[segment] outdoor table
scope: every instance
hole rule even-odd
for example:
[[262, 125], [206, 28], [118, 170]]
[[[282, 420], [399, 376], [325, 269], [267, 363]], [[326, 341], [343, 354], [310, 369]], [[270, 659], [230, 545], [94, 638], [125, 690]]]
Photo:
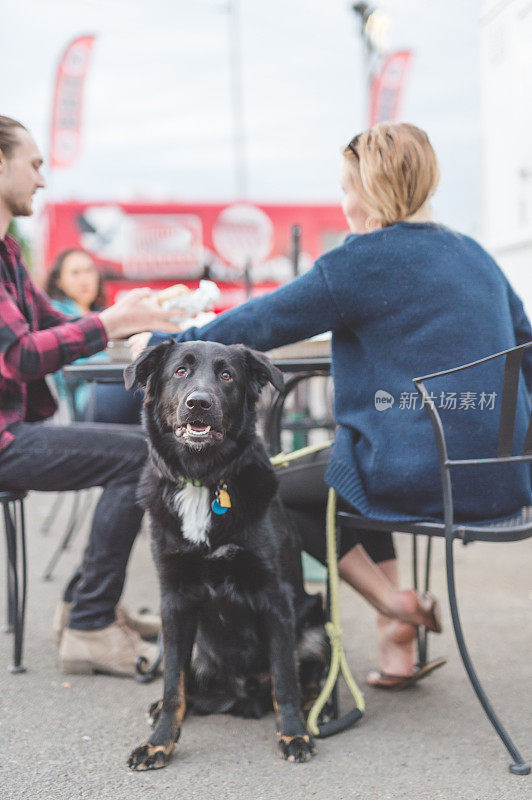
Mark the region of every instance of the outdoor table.
[[[124, 370], [130, 362], [109, 362], [111, 363], [79, 364], [73, 364], [63, 367], [62, 371], [66, 380], [83, 380], [99, 382], [122, 383], [124, 379]], [[329, 375], [331, 362], [330, 357], [324, 356], [309, 357], [309, 356], [297, 358], [273, 358], [271, 362], [285, 373], [294, 373], [311, 372], [321, 375]]]
[[[269, 411], [266, 422], [266, 437], [271, 452], [276, 453], [280, 450], [281, 417], [286, 398], [300, 382], [310, 377], [331, 375], [330, 341], [324, 338], [316, 340], [309, 340], [275, 349], [268, 354], [276, 367], [291, 376], [286, 382], [284, 390], [280, 392]], [[124, 370], [130, 362], [125, 360], [115, 360], [108, 363], [94, 363], [72, 364], [64, 367], [62, 371], [66, 381], [82, 380], [105, 383], [124, 383]], [[94, 398], [91, 392], [88, 409], [88, 419], [92, 419]]]

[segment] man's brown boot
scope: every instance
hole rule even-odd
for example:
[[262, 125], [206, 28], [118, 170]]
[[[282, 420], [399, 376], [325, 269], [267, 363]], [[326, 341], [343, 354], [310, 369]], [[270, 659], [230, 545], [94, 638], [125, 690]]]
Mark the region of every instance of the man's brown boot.
[[70, 615], [70, 611], [72, 604], [64, 601], [61, 601], [57, 603], [54, 614], [52, 624], [54, 641], [57, 646], [59, 646], [63, 632], [68, 623]]
[[[137, 632], [144, 639], [155, 642], [161, 629], [161, 619], [159, 615], [147, 613], [136, 614], [132, 613], [121, 604], [115, 608], [116, 619], [120, 624], [124, 624], [132, 630]], [[61, 600], [56, 607], [53, 619], [53, 632], [55, 644], [59, 646], [63, 632], [68, 623], [72, 604]]]
[[59, 651], [59, 666], [64, 674], [86, 674], [101, 673], [126, 677], [134, 677], [136, 673], [135, 666], [139, 656], [146, 658], [149, 664], [153, 663], [158, 653], [157, 646], [143, 641], [138, 633], [116, 622], [103, 629], [84, 631], [68, 628], [64, 628]]
[[146, 612], [142, 613], [135, 613], [131, 612], [124, 606], [118, 605], [115, 610], [116, 618], [117, 622], [124, 624], [129, 628], [135, 631], [144, 639], [150, 641], [156, 641], [162, 625], [160, 615]]

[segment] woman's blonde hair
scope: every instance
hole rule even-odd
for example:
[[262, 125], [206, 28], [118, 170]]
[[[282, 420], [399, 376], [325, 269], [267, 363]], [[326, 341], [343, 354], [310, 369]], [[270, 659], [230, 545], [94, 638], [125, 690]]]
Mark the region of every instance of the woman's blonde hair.
[[391, 225], [416, 213], [435, 192], [439, 178], [437, 159], [426, 133], [412, 124], [383, 122], [375, 125], [352, 139], [342, 152], [349, 165], [349, 176], [360, 202], [370, 217], [375, 218], [382, 227]]

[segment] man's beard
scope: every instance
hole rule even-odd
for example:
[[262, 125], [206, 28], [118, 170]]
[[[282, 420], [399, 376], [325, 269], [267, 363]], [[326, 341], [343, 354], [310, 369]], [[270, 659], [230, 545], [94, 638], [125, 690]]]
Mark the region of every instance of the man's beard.
[[33, 214], [32, 199], [32, 198], [25, 202], [14, 200], [10, 204], [10, 210], [13, 217], [17, 217], [30, 216]]

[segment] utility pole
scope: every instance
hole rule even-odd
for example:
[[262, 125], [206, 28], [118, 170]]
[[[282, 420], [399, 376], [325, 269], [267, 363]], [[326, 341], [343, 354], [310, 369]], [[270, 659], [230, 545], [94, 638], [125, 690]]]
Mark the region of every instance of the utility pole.
[[359, 19], [360, 23], [360, 33], [363, 49], [363, 71], [364, 81], [363, 104], [363, 113], [362, 117], [364, 126], [368, 118], [371, 81], [373, 66], [374, 47], [367, 33], [367, 22], [374, 10], [368, 3], [360, 2], [352, 5], [352, 10]]
[[230, 86], [233, 124], [233, 138], [235, 181], [235, 187], [237, 198], [241, 200], [247, 198], [248, 192], [248, 184], [244, 119], [243, 87], [240, 24], [240, 0], [228, 0], [227, 6], [228, 16], [228, 41]]
[[388, 34], [391, 27], [391, 19], [387, 13], [364, 2], [352, 4], [352, 10], [360, 21], [360, 31], [363, 47], [364, 100], [363, 121], [368, 122], [372, 78], [376, 70], [380, 58], [388, 49]]

